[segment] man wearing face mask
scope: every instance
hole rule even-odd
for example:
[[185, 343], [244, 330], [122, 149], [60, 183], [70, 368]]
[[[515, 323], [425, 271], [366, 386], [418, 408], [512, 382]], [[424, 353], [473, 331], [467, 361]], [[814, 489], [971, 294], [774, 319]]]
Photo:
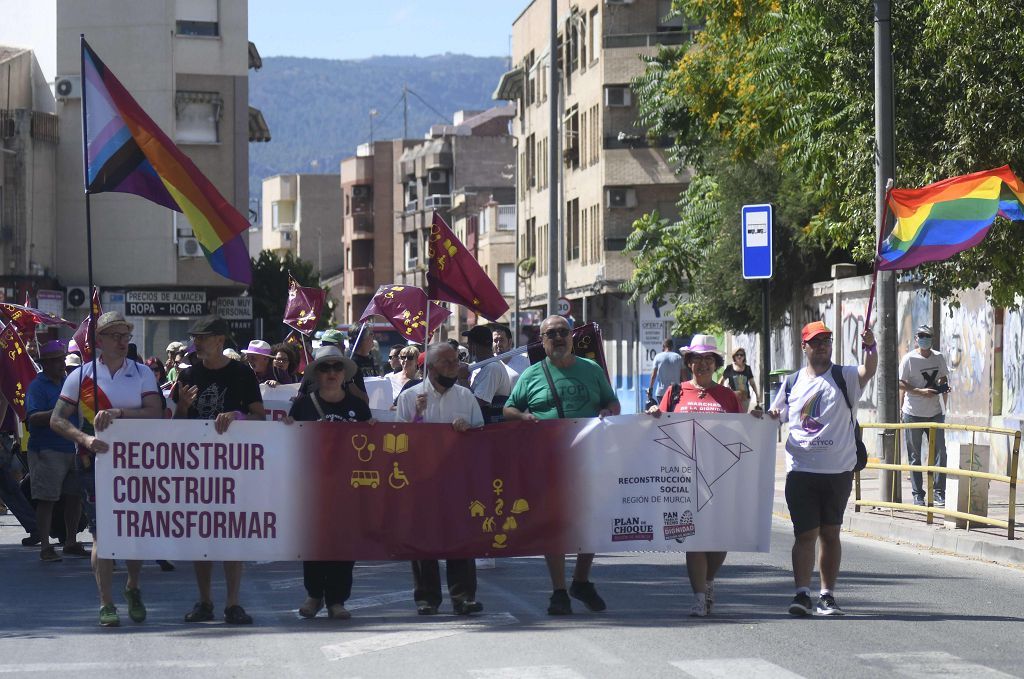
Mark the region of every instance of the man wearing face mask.
[[[445, 342], [427, 346], [425, 359], [426, 377], [423, 383], [402, 392], [398, 398], [396, 422], [450, 423], [457, 433], [483, 426], [484, 420], [478, 401], [470, 390], [457, 384], [460, 363], [456, 350]], [[446, 560], [446, 573], [448, 588], [454, 612], [460, 616], [483, 611], [483, 605], [476, 600], [477, 579], [474, 558]], [[414, 598], [419, 615], [435, 615], [442, 601], [439, 565], [437, 560], [418, 560], [412, 562], [414, 581]]]
[[[923, 325], [918, 328], [916, 335], [917, 349], [908, 352], [901, 361], [899, 371], [899, 388], [903, 392], [902, 419], [904, 423], [929, 422], [944, 422], [944, 406], [948, 401], [948, 370], [945, 358], [941, 353], [933, 350], [933, 334], [930, 326]], [[922, 463], [922, 429], [911, 429], [906, 432], [909, 465], [918, 465]], [[935, 466], [946, 466], [946, 454], [943, 430], [928, 430], [928, 437], [935, 436]], [[912, 472], [911, 481], [914, 505], [925, 505], [921, 472]], [[944, 507], [945, 474], [934, 474], [933, 479], [934, 505]]]

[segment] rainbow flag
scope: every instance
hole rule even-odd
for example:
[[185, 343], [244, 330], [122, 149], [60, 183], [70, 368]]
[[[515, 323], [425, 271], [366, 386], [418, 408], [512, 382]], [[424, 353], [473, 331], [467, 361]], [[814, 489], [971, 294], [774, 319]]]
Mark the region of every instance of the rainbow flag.
[[896, 226], [879, 248], [877, 270], [894, 270], [911, 268], [926, 262], [944, 260], [981, 242], [997, 216], [1016, 221], [1024, 220], [1024, 186], [1008, 165], [999, 168], [951, 178], [917, 189], [898, 189], [891, 192], [888, 204], [897, 219]]
[[226, 278], [248, 285], [252, 278], [250, 259], [242, 235], [249, 227], [248, 221], [231, 205], [142, 109], [86, 42], [83, 35], [81, 42], [83, 93], [83, 128], [85, 132], [85, 172], [87, 193], [115, 192], [132, 193], [185, 215], [213, 270]]

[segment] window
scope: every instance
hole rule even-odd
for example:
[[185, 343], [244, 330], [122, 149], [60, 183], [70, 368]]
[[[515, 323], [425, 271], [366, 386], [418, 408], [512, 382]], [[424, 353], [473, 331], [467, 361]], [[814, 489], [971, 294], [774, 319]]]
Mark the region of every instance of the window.
[[526, 85], [524, 93], [524, 104], [527, 106], [539, 100], [537, 93], [537, 72], [535, 69], [535, 61], [534, 52], [531, 50], [525, 57], [523, 66], [526, 74]]
[[200, 37], [219, 37], [218, 0], [176, 0], [176, 33], [181, 36]]
[[514, 265], [510, 264], [498, 263], [498, 280], [500, 292], [504, 295], [515, 295], [516, 276]]
[[273, 201], [271, 206], [272, 208], [272, 228], [275, 229], [287, 228], [293, 226], [295, 221], [295, 201]]
[[535, 135], [531, 134], [526, 139], [526, 179], [527, 185], [532, 187], [536, 186], [537, 177], [536, 176], [536, 144]]
[[574, 199], [566, 203], [565, 213], [566, 253], [567, 260], [576, 260], [580, 258], [580, 230], [579, 199]]
[[598, 39], [599, 23], [598, 25], [599, 18], [598, 14], [599, 8], [595, 7], [590, 12], [587, 24], [587, 52], [590, 56], [591, 62], [597, 61], [598, 57], [597, 49], [600, 44]]
[[584, 168], [588, 166], [589, 162], [589, 141], [588, 112], [584, 110], [580, 115], [580, 141], [579, 148], [581, 149], [580, 156], [580, 167]]
[[418, 264], [418, 242], [416, 233], [405, 234], [404, 241], [404, 248], [405, 268], [408, 270], [413, 270], [417, 268]]
[[590, 141], [590, 163], [595, 164], [599, 162], [600, 158], [601, 143], [600, 130], [600, 104], [593, 104], [589, 117], [591, 126]]
[[595, 205], [590, 208], [591, 212], [590, 224], [591, 240], [591, 263], [596, 263], [600, 261], [601, 257], [601, 238], [599, 221], [600, 217], [600, 205]]
[[176, 141], [183, 143], [194, 143], [199, 144], [219, 142], [219, 124], [223, 111], [223, 100], [220, 94], [215, 92], [202, 92], [180, 91], [176, 93], [175, 105], [176, 119], [175, 133]]
[[581, 226], [580, 230], [581, 236], [581, 264], [586, 265], [590, 262], [589, 255], [590, 242], [589, 233], [589, 215], [590, 211], [588, 207], [582, 211], [580, 215], [581, 219]]
[[605, 104], [610, 107], [627, 107], [631, 106], [631, 91], [628, 85], [611, 85], [605, 87]]
[[683, 18], [681, 14], [673, 12], [671, 0], [658, 0], [658, 22], [657, 29], [659, 32], [672, 31], [681, 31], [683, 28]]
[[579, 118], [577, 106], [573, 106], [567, 113], [564, 120], [563, 129], [564, 140], [563, 145], [563, 160], [566, 166], [572, 168], [579, 168]]

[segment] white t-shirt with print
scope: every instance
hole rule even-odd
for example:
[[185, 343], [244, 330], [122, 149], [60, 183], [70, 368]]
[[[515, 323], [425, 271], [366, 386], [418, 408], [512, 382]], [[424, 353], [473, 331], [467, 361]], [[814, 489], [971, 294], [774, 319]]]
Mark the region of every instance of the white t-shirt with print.
[[[856, 447], [850, 411], [832, 378], [831, 367], [821, 375], [810, 376], [805, 368], [800, 370], [787, 402], [784, 384], [771, 405], [789, 425], [789, 434], [786, 442], [787, 471], [794, 471], [829, 474], [851, 471], [856, 464]], [[861, 391], [857, 366], [841, 366], [848, 394], [856, 418], [856, 407]]]
[[[941, 380], [948, 377], [948, 371], [945, 358], [940, 352], [932, 351], [929, 357], [922, 356], [918, 348], [907, 353], [900, 362], [899, 371], [899, 380], [906, 382], [911, 388], [936, 388]], [[918, 417], [933, 417], [942, 413], [941, 395], [929, 397], [913, 394], [908, 391], [905, 396], [902, 408], [903, 413]]]

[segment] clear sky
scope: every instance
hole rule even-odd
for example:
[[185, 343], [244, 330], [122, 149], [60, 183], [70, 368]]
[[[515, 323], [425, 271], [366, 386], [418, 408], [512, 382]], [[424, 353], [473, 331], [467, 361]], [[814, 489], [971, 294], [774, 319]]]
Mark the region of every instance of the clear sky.
[[484, 56], [508, 56], [512, 21], [530, 4], [528, 0], [341, 0], [249, 0], [249, 39], [254, 42], [262, 56], [297, 56], [342, 59], [358, 59], [381, 55], [408, 55], [423, 56], [448, 52]]

